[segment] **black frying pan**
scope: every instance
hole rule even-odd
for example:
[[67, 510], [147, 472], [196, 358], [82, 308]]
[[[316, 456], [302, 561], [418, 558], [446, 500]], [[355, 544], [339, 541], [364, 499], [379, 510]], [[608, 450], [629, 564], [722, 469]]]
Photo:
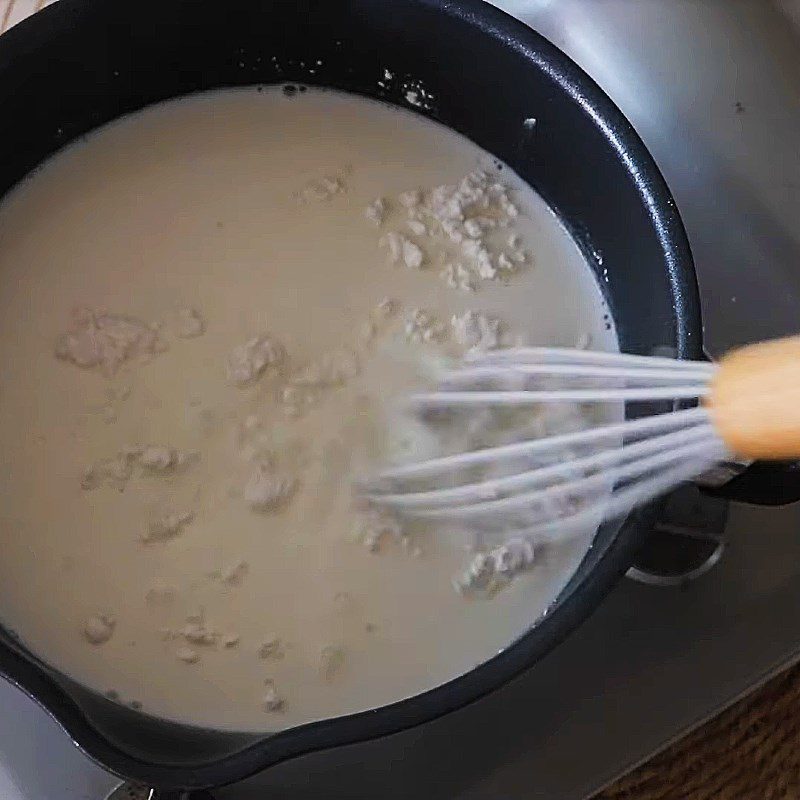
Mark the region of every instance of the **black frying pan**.
[[[63, 0], [0, 36], [0, 195], [54, 151], [109, 120], [165, 98], [223, 86], [285, 82], [330, 86], [405, 106], [402, 77], [419, 80], [434, 99], [424, 113], [463, 134], [511, 166], [540, 193], [565, 222], [590, 258], [616, 321], [622, 350], [643, 354], [665, 346], [682, 358], [702, 358], [698, 296], [689, 246], [676, 206], [655, 164], [629, 123], [601, 90], [561, 52], [523, 25], [478, 0], [147, 0]], [[548, 652], [591, 612], [628, 565], [647, 534], [656, 510], [652, 507], [633, 514], [621, 527], [602, 527], [589, 554], [547, 615], [501, 654], [456, 680], [413, 698], [380, 709], [308, 725], [272, 736], [215, 732], [162, 721], [114, 703], [78, 685], [33, 657], [8, 633], [0, 629], [0, 672], [42, 704], [90, 756], [116, 774], [169, 790], [206, 788], [230, 783], [299, 753], [385, 735], [447, 713], [499, 687]], [[787, 502], [800, 488], [796, 475], [761, 466], [752, 479], [739, 478], [738, 493], [756, 492], [761, 502]], [[378, 84], [386, 67], [402, 79], [385, 89]]]

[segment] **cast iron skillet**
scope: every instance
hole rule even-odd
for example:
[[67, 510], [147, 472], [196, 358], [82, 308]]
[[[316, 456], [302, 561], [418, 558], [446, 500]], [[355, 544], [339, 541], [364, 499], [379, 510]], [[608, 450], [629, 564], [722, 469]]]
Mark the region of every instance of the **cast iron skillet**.
[[[702, 358], [698, 297], [690, 251], [675, 204], [655, 164], [629, 123], [599, 88], [561, 52], [523, 25], [478, 0], [300, 0], [62, 0], [0, 37], [0, 195], [54, 151], [103, 123], [162, 99], [222, 86], [283, 83], [330, 86], [406, 106], [412, 90], [425, 106], [412, 108], [462, 133], [507, 163], [545, 198], [567, 224], [591, 260], [617, 324], [622, 349], [643, 354], [665, 346], [682, 358]], [[9, 632], [0, 630], [0, 671], [48, 710], [88, 755], [116, 774], [168, 790], [205, 788], [231, 783], [293, 755], [376, 737], [419, 724], [469, 703], [518, 675], [564, 638], [590, 612], [629, 565], [657, 510], [649, 507], [619, 526], [602, 528], [580, 568], [548, 613], [507, 650], [465, 675], [422, 695], [376, 710], [312, 724], [272, 736], [215, 732], [168, 723], [116, 704], [80, 686], [31, 656]], [[786, 502], [800, 486], [794, 476], [779, 486], [772, 484], [778, 471], [761, 468], [761, 501]]]

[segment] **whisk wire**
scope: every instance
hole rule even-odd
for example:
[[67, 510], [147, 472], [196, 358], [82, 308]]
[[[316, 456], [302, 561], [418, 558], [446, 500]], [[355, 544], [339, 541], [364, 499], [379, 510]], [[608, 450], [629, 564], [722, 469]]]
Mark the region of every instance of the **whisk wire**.
[[518, 406], [560, 402], [593, 403], [599, 404], [618, 401], [635, 402], [687, 399], [707, 396], [710, 390], [706, 383], [655, 387], [608, 389], [575, 389], [503, 391], [443, 391], [412, 394], [409, 401], [415, 405], [430, 408], [450, 408], [458, 406]]
[[519, 493], [512, 496], [443, 508], [403, 508], [408, 515], [428, 518], [443, 517], [464, 519], [524, 510], [533, 512], [533, 504], [545, 504], [558, 499], [571, 498], [581, 499], [581, 495], [594, 491], [609, 491], [619, 482], [637, 478], [675, 463], [705, 457], [714, 449], [715, 438], [710, 431], [696, 442], [641, 458], [566, 483]]
[[555, 479], [570, 478], [581, 472], [602, 469], [629, 462], [633, 459], [661, 452], [674, 453], [675, 449], [683, 445], [707, 441], [714, 438], [710, 426], [701, 426], [683, 429], [612, 449], [605, 450], [510, 475], [484, 481], [468, 483], [455, 487], [416, 492], [388, 493], [366, 492], [366, 498], [381, 504], [404, 510], [431, 508], [455, 503], [478, 502], [492, 499], [501, 493], [532, 488], [546, 484]]
[[525, 347], [519, 347], [467, 353], [464, 360], [468, 363], [511, 363], [515, 364], [536, 363], [589, 364], [629, 367], [635, 369], [661, 367], [675, 371], [697, 371], [712, 375], [718, 368], [716, 364], [695, 361], [681, 360], [659, 356], [644, 356], [627, 354], [565, 348]]
[[506, 379], [517, 376], [542, 378], [546, 377], [617, 380], [630, 384], [645, 381], [683, 381], [706, 382], [709, 373], [705, 370], [685, 369], [681, 370], [661, 369], [631, 368], [600, 365], [540, 364], [494, 364], [490, 362], [447, 372], [442, 377], [443, 386], [454, 384], [460, 385], [481, 381]]
[[[596, 525], [658, 495], [680, 481], [694, 476], [727, 454], [707, 409], [699, 406], [574, 431], [451, 455], [386, 469], [362, 488], [369, 503], [409, 517], [449, 520], [461, 525], [476, 524], [479, 530], [511, 529], [541, 536], [564, 536], [575, 522]], [[438, 391], [418, 393], [408, 398], [412, 407], [426, 413], [434, 411], [525, 409], [550, 404], [606, 404], [698, 401], [710, 395], [716, 365], [655, 357], [555, 348], [521, 347], [469, 353], [462, 368], [444, 373]], [[438, 487], [429, 482], [443, 479], [450, 485]]]
[[[680, 428], [709, 424], [710, 419], [706, 408], [698, 407], [625, 421], [543, 438], [526, 440], [510, 444], [439, 457], [386, 469], [378, 474], [377, 483], [382, 484], [388, 481], [426, 478], [456, 470], [500, 461], [505, 459], [531, 456], [548, 452], [555, 452], [580, 444], [590, 445], [600, 441], [612, 441], [617, 437], [635, 438]], [[377, 482], [373, 481], [364, 484], [367, 488]]]
[[515, 531], [516, 535], [530, 537], [540, 542], [551, 541], [560, 541], [569, 535], [569, 530], [588, 525], [596, 525], [622, 517], [635, 507], [650, 501], [682, 482], [702, 473], [726, 455], [724, 446], [718, 441], [705, 457], [684, 460], [660, 474], [628, 486], [612, 494], [601, 504], [577, 509], [575, 513]]

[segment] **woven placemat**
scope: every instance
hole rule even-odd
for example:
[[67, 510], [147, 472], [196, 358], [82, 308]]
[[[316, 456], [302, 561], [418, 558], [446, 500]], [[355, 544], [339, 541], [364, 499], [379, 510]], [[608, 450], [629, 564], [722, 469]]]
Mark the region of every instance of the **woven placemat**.
[[595, 800], [798, 800], [800, 796], [800, 664], [770, 681], [763, 687], [596, 796]]

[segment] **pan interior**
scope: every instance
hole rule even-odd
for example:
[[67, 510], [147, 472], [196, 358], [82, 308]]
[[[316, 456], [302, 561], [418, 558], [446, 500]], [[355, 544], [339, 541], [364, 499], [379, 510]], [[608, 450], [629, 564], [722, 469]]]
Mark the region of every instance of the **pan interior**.
[[[116, 121], [60, 151], [6, 196], [0, 208], [0, 350], [4, 412], [0, 441], [14, 468], [0, 477], [5, 522], [0, 584], [2, 619], [33, 652], [77, 681], [155, 716], [212, 728], [274, 730], [385, 705], [446, 682], [493, 656], [528, 630], [564, 587], [589, 548], [594, 530], [582, 529], [564, 543], [537, 546], [533, 565], [499, 591], [453, 591], [475, 554], [466, 547], [492, 548], [470, 530], [408, 529], [405, 539], [390, 532], [373, 543], [349, 501], [357, 454], [385, 457], [382, 402], [415, 386], [420, 371], [475, 344], [461, 329], [477, 314], [501, 322], [503, 341], [618, 349], [612, 317], [585, 254], [544, 201], [514, 171], [460, 135], [422, 116], [352, 95], [293, 87], [224, 89], [156, 105]], [[469, 175], [475, 185], [497, 186], [514, 209], [469, 207], [455, 244], [423, 207], [438, 186], [452, 192]], [[81, 351], [87, 332], [151, 323], [122, 356], [92, 361]], [[464, 246], [473, 231], [492, 253], [498, 276], [481, 277], [474, 252]], [[473, 433], [450, 436], [449, 449], [490, 442], [477, 417], [458, 422]], [[415, 460], [441, 445], [402, 428]], [[535, 419], [540, 433], [576, 422], [563, 410]], [[274, 348], [256, 370], [240, 348], [261, 347], [267, 334]], [[415, 103], [428, 102], [422, 85], [407, 89]], [[332, 366], [345, 372], [337, 377], [308, 375]], [[401, 250], [393, 264], [391, 235], [400, 236]], [[386, 207], [364, 216], [378, 197]]]

